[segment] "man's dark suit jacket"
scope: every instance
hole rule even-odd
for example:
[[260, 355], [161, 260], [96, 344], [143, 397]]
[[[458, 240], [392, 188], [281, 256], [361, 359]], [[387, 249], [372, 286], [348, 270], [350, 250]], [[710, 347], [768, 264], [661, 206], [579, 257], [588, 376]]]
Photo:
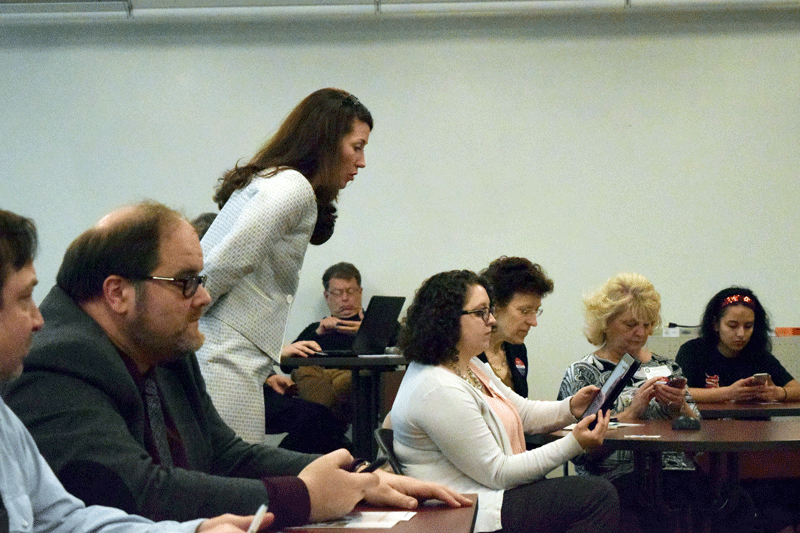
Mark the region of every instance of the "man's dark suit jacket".
[[[264, 476], [295, 476], [316, 457], [262, 445], [249, 444], [238, 438], [219, 416], [208, 395], [194, 354], [189, 354], [175, 362], [155, 367], [165, 409], [174, 422], [184, 446], [191, 469], [161, 467], [153, 462], [145, 447], [144, 432], [146, 408], [139, 390], [115, 347], [98, 324], [72, 301], [60, 288], [54, 287], [40, 306], [46, 324], [34, 337], [33, 345], [22, 375], [4, 391], [5, 400], [30, 430], [41, 452], [69, 491], [89, 503], [111, 505], [153, 519], [186, 520], [228, 513], [251, 514], [268, 499], [268, 491], [260, 478]], [[282, 503], [274, 500], [271, 509]]]

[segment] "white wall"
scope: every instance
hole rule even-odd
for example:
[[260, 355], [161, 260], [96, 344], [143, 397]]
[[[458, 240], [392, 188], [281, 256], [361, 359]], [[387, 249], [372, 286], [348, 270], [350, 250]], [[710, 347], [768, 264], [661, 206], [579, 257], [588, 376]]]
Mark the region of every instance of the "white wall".
[[639, 271], [651, 279], [662, 294], [664, 320], [697, 324], [704, 303], [716, 291], [735, 282], [754, 288], [779, 326], [800, 326], [798, 282], [800, 119], [800, 10], [787, 12], [390, 20], [194, 25], [0, 26], [0, 206], [36, 218], [41, 234], [38, 300], [49, 290], [67, 243], [113, 207], [149, 196], [194, 215], [214, 208], [210, 198], [217, 177], [241, 158], [248, 159], [301, 97], [322, 86], [338, 86], [353, 92], [372, 110], [376, 123], [367, 152], [368, 166], [342, 194], [336, 235], [324, 246], [309, 248], [287, 336], [324, 315], [320, 278], [325, 266], [344, 259], [356, 263], [365, 275], [365, 297], [377, 293], [411, 296], [423, 279], [438, 271], [456, 268], [481, 269], [499, 255], [524, 255], [542, 264], [555, 281], [555, 293], [545, 299], [540, 324], [526, 340], [532, 360], [532, 397], [553, 398], [566, 365], [591, 350], [582, 335], [581, 295], [621, 270]]

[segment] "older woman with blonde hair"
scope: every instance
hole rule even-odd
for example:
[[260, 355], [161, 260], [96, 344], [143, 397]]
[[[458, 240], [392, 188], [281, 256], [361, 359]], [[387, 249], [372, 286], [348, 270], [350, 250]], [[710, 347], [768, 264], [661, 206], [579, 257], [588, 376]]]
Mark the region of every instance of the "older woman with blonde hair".
[[688, 403], [685, 389], [666, 386], [666, 377], [682, 375], [680, 367], [671, 360], [653, 353], [646, 348], [647, 339], [660, 324], [661, 297], [650, 281], [642, 275], [633, 273], [621, 273], [611, 278], [601, 287], [584, 298], [585, 314], [585, 334], [589, 342], [599, 348], [569, 367], [562, 382], [558, 397], [567, 397], [587, 384], [602, 386], [616, 365], [627, 352], [642, 364], [630, 384], [617, 399], [613, 411], [619, 421], [630, 421], [646, 418], [673, 418], [682, 414], [693, 417], [697, 416], [696, 408]]
[[[650, 281], [642, 275], [634, 273], [620, 273], [606, 281], [599, 289], [584, 297], [586, 339], [598, 348], [567, 368], [557, 398], [567, 398], [588, 384], [601, 387], [626, 352], [642, 364], [612, 407], [612, 416], [621, 422], [633, 422], [643, 419], [671, 419], [682, 415], [697, 418], [699, 414], [685, 386], [677, 387], [667, 385], [668, 378], [683, 378], [681, 368], [672, 360], [653, 353], [646, 347], [647, 339], [660, 324], [661, 297]], [[644, 488], [636, 485], [633, 476], [632, 452], [625, 450], [610, 451], [601, 447], [572, 459], [580, 475], [599, 475], [611, 480], [619, 491], [622, 508], [634, 506], [638, 500], [636, 493]], [[682, 488], [687, 484], [694, 487], [706, 485], [696, 482], [695, 464], [683, 453], [663, 453], [662, 461], [667, 473], [665, 488], [669, 499], [680, 499], [686, 502], [687, 496], [700, 501], [711, 492], [691, 495]], [[644, 520], [651, 516], [634, 507], [633, 511]], [[674, 494], [669, 494], [672, 489], [680, 489]], [[656, 524], [641, 524], [649, 528]]]

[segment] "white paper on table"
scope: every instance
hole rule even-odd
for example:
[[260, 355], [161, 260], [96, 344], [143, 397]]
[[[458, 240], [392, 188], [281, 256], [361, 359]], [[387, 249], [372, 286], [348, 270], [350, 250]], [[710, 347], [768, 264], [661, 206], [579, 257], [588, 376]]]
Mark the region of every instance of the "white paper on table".
[[338, 528], [369, 529], [389, 529], [401, 521], [408, 521], [417, 513], [409, 511], [400, 511], [378, 512], [367, 511], [365, 512], [353, 512], [339, 519], [325, 522], [321, 522], [298, 527], [299, 528], [286, 528], [285, 532], [295, 529], [315, 529]]

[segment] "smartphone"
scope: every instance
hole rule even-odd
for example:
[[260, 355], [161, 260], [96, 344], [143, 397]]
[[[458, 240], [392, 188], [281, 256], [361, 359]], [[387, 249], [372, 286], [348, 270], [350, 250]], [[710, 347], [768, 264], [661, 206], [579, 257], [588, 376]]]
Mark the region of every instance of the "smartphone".
[[679, 376], [672, 376], [667, 383], [668, 386], [674, 388], [683, 389], [686, 385], [687, 381], [685, 377]]
[[361, 459], [356, 459], [345, 469], [351, 472], [364, 473], [368, 473], [372, 472], [381, 467], [388, 462], [388, 457], [380, 457], [370, 464], [368, 461]]
[[384, 465], [388, 462], [388, 457], [381, 457], [369, 464], [363, 469], [358, 472], [361, 473], [368, 473], [373, 472]]
[[766, 373], [757, 373], [752, 376], [756, 384], [761, 385], [762, 385], [766, 384], [770, 377], [770, 374]]

